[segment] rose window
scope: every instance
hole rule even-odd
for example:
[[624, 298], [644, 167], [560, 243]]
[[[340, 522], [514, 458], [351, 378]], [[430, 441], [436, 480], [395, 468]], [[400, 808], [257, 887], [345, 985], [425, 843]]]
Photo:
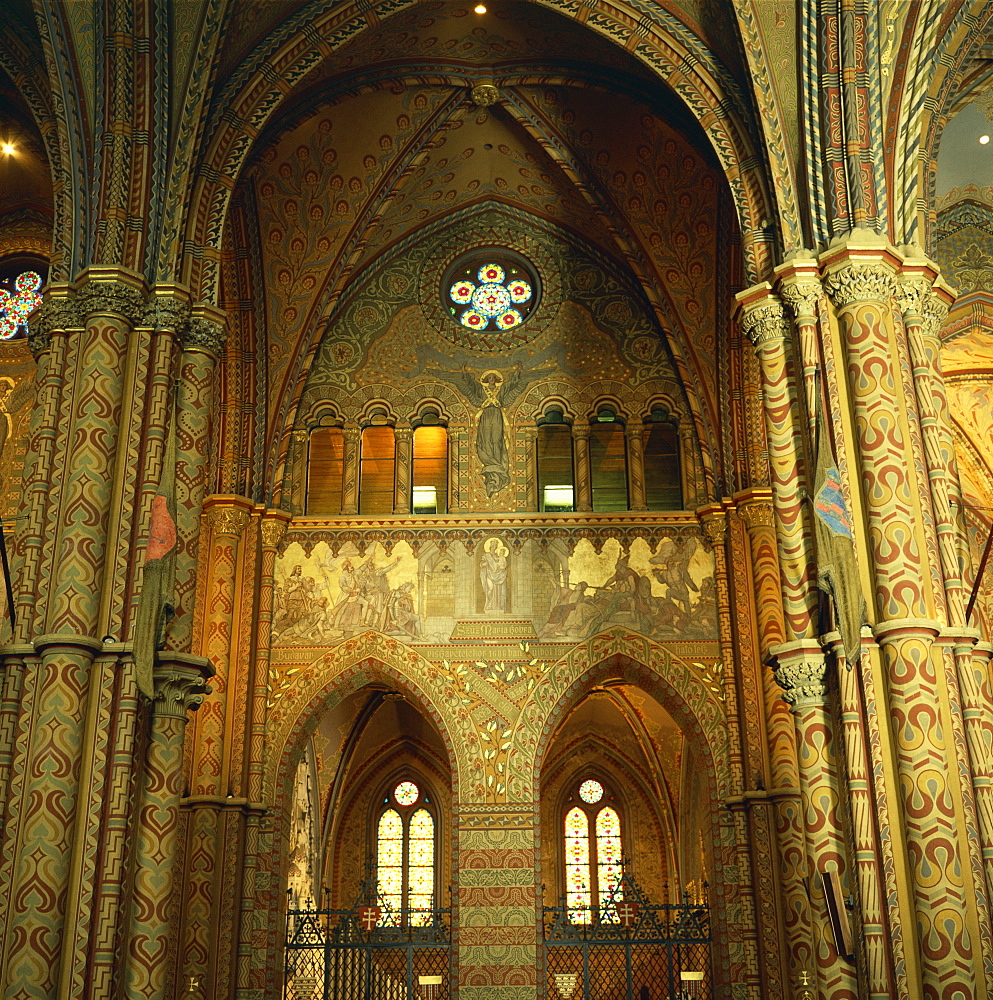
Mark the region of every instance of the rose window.
[[443, 293], [447, 300], [447, 307], [453, 319], [467, 329], [477, 331], [510, 331], [521, 325], [535, 307], [538, 298], [536, 277], [523, 259], [504, 251], [495, 251], [491, 254], [475, 254], [448, 272]]
[[42, 277], [36, 271], [26, 271], [17, 276], [13, 283], [13, 291], [0, 286], [0, 339], [9, 340], [21, 334], [27, 334], [27, 319], [29, 314], [41, 304], [42, 298], [40, 291], [42, 284]]

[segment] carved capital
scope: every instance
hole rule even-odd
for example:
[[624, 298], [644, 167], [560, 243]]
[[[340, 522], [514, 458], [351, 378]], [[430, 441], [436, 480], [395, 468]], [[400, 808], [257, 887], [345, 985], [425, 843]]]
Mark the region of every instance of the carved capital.
[[266, 518], [261, 523], [261, 531], [263, 546], [267, 548], [274, 549], [278, 547], [285, 535], [288, 527], [287, 520], [280, 518]]
[[141, 326], [160, 331], [172, 331], [181, 335], [185, 333], [191, 317], [191, 309], [189, 303], [177, 298], [169, 296], [153, 296], [146, 304]]
[[739, 506], [738, 511], [748, 530], [752, 531], [760, 527], [772, 527], [774, 523], [774, 507], [770, 501], [751, 501]]
[[705, 539], [712, 545], [723, 543], [726, 536], [726, 514], [723, 508], [713, 505], [698, 512], [699, 517]]
[[940, 331], [946, 320], [949, 310], [949, 305], [932, 294], [923, 304], [922, 327], [926, 335], [936, 339], [940, 338]]
[[190, 320], [183, 339], [184, 349], [201, 350], [217, 358], [221, 357], [226, 339], [226, 327], [224, 323], [201, 317], [195, 317]]
[[827, 662], [823, 653], [815, 650], [803, 650], [778, 656], [775, 677], [783, 691], [783, 698], [795, 712], [811, 706], [824, 704], [827, 694]]
[[29, 348], [35, 357], [49, 349], [52, 331], [78, 328], [83, 325], [75, 299], [66, 297], [46, 298], [34, 314], [29, 325], [28, 342]]
[[780, 302], [768, 301], [766, 303], [746, 310], [741, 319], [742, 330], [756, 349], [768, 343], [786, 341], [790, 335], [790, 329], [785, 310]]
[[788, 305], [798, 321], [808, 321], [816, 319], [818, 302], [822, 293], [821, 282], [810, 280], [793, 282], [783, 285], [780, 290], [780, 296]]
[[157, 664], [153, 672], [154, 690], [152, 709], [154, 715], [161, 718], [171, 718], [186, 721], [188, 712], [197, 710], [210, 690], [206, 682], [213, 672], [208, 665], [195, 662], [197, 658], [189, 657], [190, 662], [179, 662], [177, 657]]
[[108, 313], [120, 316], [134, 326], [141, 324], [146, 309], [146, 298], [142, 290], [119, 280], [100, 280], [90, 279], [78, 289], [76, 299], [80, 317], [85, 318], [97, 313]]
[[897, 284], [892, 270], [883, 264], [873, 263], [848, 263], [847, 265], [828, 275], [824, 280], [824, 287], [835, 306], [841, 308], [860, 302], [885, 302], [895, 296], [897, 291]]
[[205, 511], [205, 517], [213, 535], [229, 535], [236, 538], [240, 536], [249, 521], [249, 512], [243, 508], [230, 506], [212, 506]]

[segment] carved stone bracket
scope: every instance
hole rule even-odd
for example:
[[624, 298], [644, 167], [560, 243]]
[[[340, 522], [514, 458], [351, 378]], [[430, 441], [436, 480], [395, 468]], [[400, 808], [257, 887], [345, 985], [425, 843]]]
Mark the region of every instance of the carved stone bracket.
[[199, 708], [210, 689], [205, 682], [215, 673], [208, 661], [204, 658], [174, 653], [163, 653], [153, 671], [154, 689], [152, 709], [155, 716], [162, 718], [172, 718], [186, 721], [188, 712]]
[[897, 283], [892, 270], [883, 264], [873, 263], [849, 263], [824, 278], [824, 287], [835, 306], [841, 308], [860, 302], [885, 302], [897, 295]]
[[790, 333], [790, 328], [784, 307], [780, 302], [768, 301], [764, 304], [745, 309], [741, 321], [742, 330], [756, 349], [769, 342], [788, 340]]

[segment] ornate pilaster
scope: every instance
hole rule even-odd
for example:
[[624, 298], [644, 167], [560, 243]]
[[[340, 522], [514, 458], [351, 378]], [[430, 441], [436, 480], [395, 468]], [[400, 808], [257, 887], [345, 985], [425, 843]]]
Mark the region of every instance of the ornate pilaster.
[[212, 672], [205, 659], [173, 654], [160, 660], [154, 671], [155, 694], [152, 704], [151, 731], [141, 788], [136, 837], [136, 867], [132, 905], [132, 920], [126, 960], [125, 995], [129, 1000], [158, 1000], [165, 997], [168, 969], [171, 915], [169, 909], [173, 888], [173, 871], [176, 854], [180, 796], [182, 788], [183, 744], [188, 712], [199, 708], [209, 690], [205, 683]]
[[577, 421], [572, 428], [573, 440], [576, 490], [575, 503], [575, 510], [583, 512], [593, 511], [592, 491], [592, 475], [589, 446], [590, 434], [590, 426], [588, 422], [581, 422]]

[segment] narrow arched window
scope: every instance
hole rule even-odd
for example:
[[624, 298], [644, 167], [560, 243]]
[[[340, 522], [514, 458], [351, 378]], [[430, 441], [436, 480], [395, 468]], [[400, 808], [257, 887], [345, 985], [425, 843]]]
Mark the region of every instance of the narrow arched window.
[[394, 429], [389, 425], [367, 427], [362, 431], [360, 459], [359, 514], [393, 514], [396, 450]]
[[572, 431], [561, 410], [548, 410], [539, 423], [537, 435], [537, 469], [539, 510], [543, 512], [570, 511], [574, 510], [574, 479]]
[[448, 474], [448, 439], [447, 428], [437, 423], [439, 418], [437, 412], [424, 415], [424, 422], [413, 431], [412, 490], [411, 509], [414, 514], [443, 514], [447, 512]]
[[380, 926], [424, 926], [431, 923], [434, 905], [437, 830], [430, 797], [413, 781], [406, 779], [396, 784], [385, 796], [376, 826], [376, 859], [378, 902], [381, 909]]
[[603, 784], [591, 777], [580, 783], [567, 802], [564, 823], [566, 905], [570, 923], [617, 922], [616, 905], [622, 870], [622, 845], [620, 816]]
[[594, 511], [622, 511], [628, 508], [626, 445], [624, 427], [612, 409], [604, 407], [598, 411], [596, 419], [590, 426], [589, 452], [591, 471], [592, 503]]
[[683, 501], [682, 495], [678, 432], [676, 424], [664, 410], [655, 410], [645, 422], [643, 433], [644, 470], [647, 506], [649, 510], [681, 510]]
[[344, 436], [341, 427], [317, 427], [310, 433], [308, 453], [306, 513], [313, 515], [340, 515], [342, 510], [342, 492], [344, 448]]

